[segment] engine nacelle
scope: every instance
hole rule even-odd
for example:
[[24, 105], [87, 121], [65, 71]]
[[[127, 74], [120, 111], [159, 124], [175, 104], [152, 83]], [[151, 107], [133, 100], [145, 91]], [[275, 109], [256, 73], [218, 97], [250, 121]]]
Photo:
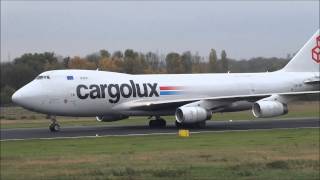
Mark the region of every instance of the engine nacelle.
[[124, 115], [119, 114], [117, 115], [109, 115], [97, 116], [96, 119], [97, 121], [102, 122], [109, 122], [125, 119], [129, 117]]
[[288, 113], [288, 110], [287, 105], [277, 101], [259, 101], [255, 103], [254, 102], [252, 109], [253, 115], [258, 118], [264, 118], [278, 116], [283, 115]]
[[175, 115], [176, 121], [180, 123], [195, 123], [211, 119], [212, 113], [205, 109], [201, 107], [181, 107], [177, 109]]

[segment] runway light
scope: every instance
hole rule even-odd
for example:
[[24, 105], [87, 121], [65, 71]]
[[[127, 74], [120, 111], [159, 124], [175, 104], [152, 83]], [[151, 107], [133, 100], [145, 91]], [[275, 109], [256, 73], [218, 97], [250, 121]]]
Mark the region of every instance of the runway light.
[[96, 138], [97, 137], [100, 135], [96, 134]]
[[229, 120], [229, 122], [232, 122], [234, 120]]
[[190, 135], [189, 130], [184, 129], [180, 129], [178, 135], [179, 133], [179, 137], [189, 137]]

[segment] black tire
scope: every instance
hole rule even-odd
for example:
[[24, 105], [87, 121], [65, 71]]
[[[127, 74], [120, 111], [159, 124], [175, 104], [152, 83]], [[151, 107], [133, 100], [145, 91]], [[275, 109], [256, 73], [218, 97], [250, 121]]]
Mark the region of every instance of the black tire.
[[195, 124], [195, 128], [200, 129], [204, 129], [206, 126], [206, 121], [201, 121], [203, 122], [199, 122]]
[[163, 119], [159, 119], [157, 120], [150, 120], [149, 123], [149, 127], [152, 128], [165, 128], [166, 126], [166, 121]]
[[156, 128], [157, 127], [157, 123], [156, 120], [150, 120], [149, 123], [149, 127], [152, 128]]
[[175, 124], [177, 128], [181, 129], [181, 128], [196, 129], [204, 129], [206, 126], [206, 121], [204, 121], [196, 123], [185, 123], [187, 124], [177, 122], [176, 120], [175, 123]]
[[49, 126], [49, 130], [52, 132], [56, 132], [60, 131], [60, 125], [58, 124], [52, 124]]
[[163, 119], [159, 119], [158, 121], [160, 129], [161, 128], [165, 128], [166, 126], [166, 121]]
[[180, 129], [181, 128], [185, 127], [184, 126], [183, 124], [177, 121], [175, 121], [175, 126]]

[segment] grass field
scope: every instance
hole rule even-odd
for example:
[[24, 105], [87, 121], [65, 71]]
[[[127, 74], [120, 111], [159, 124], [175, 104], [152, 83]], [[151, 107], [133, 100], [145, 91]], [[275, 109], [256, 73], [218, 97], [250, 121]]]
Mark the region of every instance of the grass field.
[[[320, 174], [319, 149], [320, 133], [319, 128], [307, 129], [275, 130], [232, 132], [222, 132], [195, 134], [188, 138], [180, 138], [174, 135], [131, 136], [117, 137], [101, 137], [74, 139], [37, 140], [13, 141], [1, 141], [1, 166], [0, 179], [90, 179], [174, 179], [243, 179], [247, 180], [266, 179], [296, 179], [319, 180]], [[1, 128], [17, 128], [48, 127], [49, 121], [45, 115], [28, 111], [18, 107], [1, 107]], [[146, 117], [134, 117], [127, 120], [108, 123], [98, 122], [93, 118], [58, 117], [62, 126], [111, 125], [146, 125], [148, 121]], [[312, 117], [319, 117], [319, 102], [298, 102], [289, 106], [290, 113], [281, 117], [285, 118]], [[251, 111], [232, 113], [214, 114], [214, 120], [240, 120], [253, 119]], [[174, 122], [174, 117], [166, 117], [169, 122]]]
[[[50, 120], [46, 119], [46, 115], [41, 114], [32, 112], [19, 107], [0, 107], [1, 117], [0, 122], [1, 128], [20, 128], [43, 127], [48, 127]], [[77, 126], [96, 125], [98, 126], [102, 124], [106, 125], [147, 125], [148, 121], [147, 117], [132, 117], [128, 119], [120, 121], [112, 122], [98, 122], [93, 118], [62, 117], [57, 117], [62, 127], [71, 126]], [[319, 117], [320, 111], [319, 102], [315, 101], [313, 102], [296, 102], [293, 104], [289, 104], [289, 114], [280, 117], [286, 118], [297, 117]], [[251, 111], [242, 111], [244, 112], [224, 113], [218, 113], [214, 114], [213, 119], [216, 120], [243, 120], [254, 119]], [[163, 117], [170, 122], [174, 122], [174, 116]]]
[[318, 180], [320, 167], [319, 160], [319, 128], [312, 129], [302, 129], [232, 132], [224, 132], [193, 134], [188, 138], [180, 138], [175, 135], [163, 135], [120, 137], [102, 137], [75, 139], [11, 141], [1, 142], [1, 179], [111, 179], [229, 179], [264, 179], [268, 180], [272, 179], [293, 180], [297, 179]]

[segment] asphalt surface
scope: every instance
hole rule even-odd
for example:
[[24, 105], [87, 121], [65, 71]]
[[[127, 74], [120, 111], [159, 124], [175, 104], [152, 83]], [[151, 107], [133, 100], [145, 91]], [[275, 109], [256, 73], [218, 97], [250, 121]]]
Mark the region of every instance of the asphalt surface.
[[[1, 141], [7, 140], [22, 139], [42, 139], [69, 138], [103, 136], [110, 136], [133, 135], [165, 134], [173, 134], [178, 132], [176, 127], [172, 124], [169, 124], [166, 128], [162, 129], [151, 129], [147, 126], [109, 126], [104, 124], [101, 126], [90, 126], [68, 127], [62, 127], [60, 132], [50, 132], [48, 128], [35, 128], [13, 129], [1, 129]], [[207, 122], [207, 127], [204, 129], [190, 129], [190, 132], [199, 132], [222, 131], [252, 130], [264, 130], [268, 129], [289, 128], [320, 128], [320, 118], [305, 118], [303, 119], [267, 120], [233, 121], [234, 122], [226, 121], [211, 121]]]

